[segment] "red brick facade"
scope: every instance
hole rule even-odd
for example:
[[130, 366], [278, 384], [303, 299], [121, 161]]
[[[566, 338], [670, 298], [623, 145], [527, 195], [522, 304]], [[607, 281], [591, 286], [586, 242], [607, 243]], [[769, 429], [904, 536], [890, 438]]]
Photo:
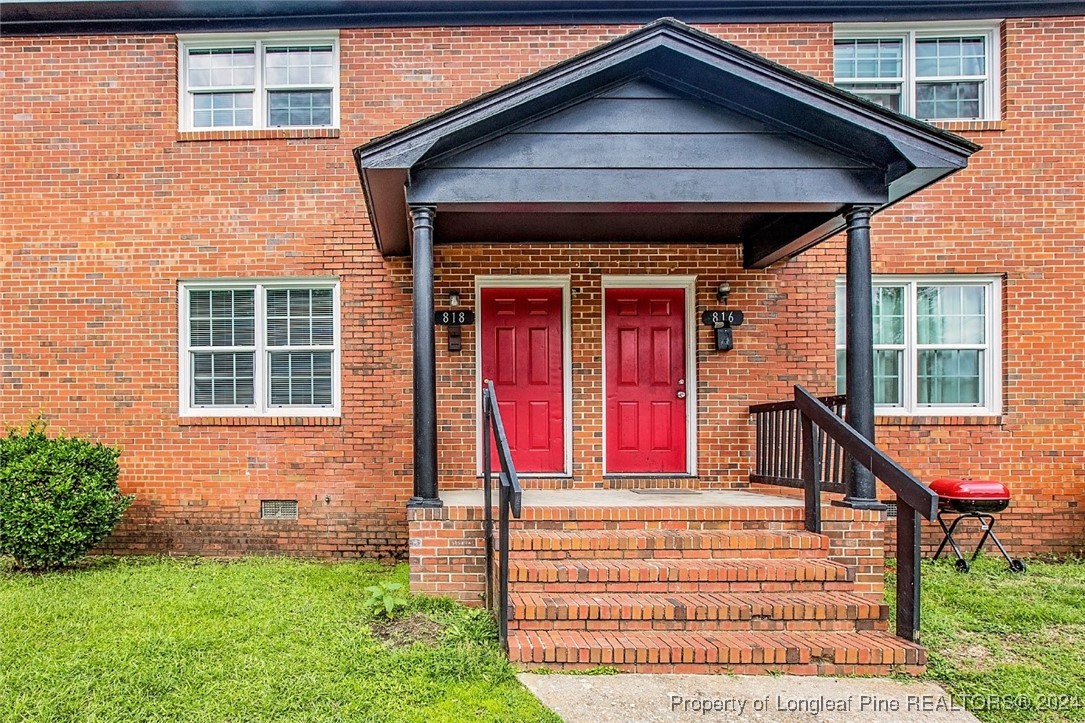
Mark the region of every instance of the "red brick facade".
[[[375, 248], [350, 150], [370, 139], [616, 37], [631, 27], [534, 27], [347, 30], [341, 31], [341, 123], [338, 132], [178, 133], [177, 42], [174, 36], [1, 38], [0, 47], [2, 205], [0, 235], [0, 421], [16, 425], [41, 412], [61, 428], [123, 447], [122, 486], [138, 498], [108, 549], [219, 554], [261, 551], [330, 556], [403, 557], [407, 546], [406, 500], [411, 495], [410, 272], [408, 260], [383, 258]], [[1019, 554], [1080, 551], [1085, 542], [1085, 302], [1085, 177], [1079, 157], [1085, 150], [1085, 18], [1010, 20], [1002, 25], [1002, 121], [951, 126], [984, 146], [963, 172], [874, 218], [875, 273], [1003, 273], [1003, 415], [997, 419], [881, 420], [878, 440], [920, 477], [980, 475], [1006, 481], [1015, 496], [1003, 539]], [[502, 244], [436, 248], [437, 298], [457, 289], [471, 309], [476, 274], [570, 275], [572, 291], [573, 477], [549, 485], [601, 486], [601, 279], [609, 274], [697, 275], [697, 310], [714, 304], [713, 289], [723, 279], [732, 285], [731, 305], [747, 312], [732, 354], [714, 353], [704, 326], [697, 342], [698, 481], [704, 487], [742, 487], [750, 468], [752, 433], [747, 405], [785, 398], [796, 381], [823, 392], [833, 388], [833, 287], [844, 261], [839, 240], [763, 271], [742, 270], [738, 246], [631, 246], [619, 240], [592, 248]], [[338, 276], [342, 295], [342, 415], [335, 419], [182, 419], [178, 413], [178, 281], [199, 278], [268, 278]], [[448, 353], [438, 332], [439, 445], [443, 486], [474, 486], [475, 337], [468, 326], [462, 352]], [[832, 80], [832, 26], [818, 25], [709, 25], [700, 28], [822, 80]], [[260, 499], [299, 499], [299, 522], [260, 521]]]

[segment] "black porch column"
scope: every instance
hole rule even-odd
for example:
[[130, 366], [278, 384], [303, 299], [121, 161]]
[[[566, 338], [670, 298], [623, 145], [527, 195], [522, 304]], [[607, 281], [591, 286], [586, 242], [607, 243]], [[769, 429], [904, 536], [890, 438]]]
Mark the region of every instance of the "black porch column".
[[407, 507], [442, 507], [442, 502], [438, 496], [436, 384], [433, 258], [433, 224], [436, 210], [432, 207], [412, 207], [413, 239], [412, 265], [413, 275], [413, 361], [414, 490]]
[[[849, 209], [847, 213], [846, 286], [846, 422], [864, 437], [873, 443], [875, 438], [874, 415], [874, 364], [871, 253], [870, 231], [871, 207], [861, 206]], [[842, 504], [854, 508], [885, 508], [876, 498], [875, 480], [871, 472], [852, 458], [845, 472], [847, 492]]]

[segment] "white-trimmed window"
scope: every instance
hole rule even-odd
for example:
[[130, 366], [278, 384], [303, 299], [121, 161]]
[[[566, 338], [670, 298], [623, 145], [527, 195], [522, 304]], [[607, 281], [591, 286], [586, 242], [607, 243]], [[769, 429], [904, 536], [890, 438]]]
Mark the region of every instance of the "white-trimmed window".
[[981, 24], [941, 23], [932, 25], [916, 26], [880, 24], [857, 24], [837, 25], [835, 29], [834, 54], [835, 82], [837, 86], [892, 110], [926, 120], [996, 120], [999, 116], [999, 76], [998, 23]]
[[331, 128], [338, 125], [339, 66], [338, 32], [179, 36], [179, 61], [180, 121], [181, 131], [292, 128]]
[[180, 283], [181, 414], [187, 416], [335, 416], [339, 414], [339, 285], [335, 280], [264, 280], [260, 281], [197, 281]]
[[[1000, 372], [1000, 287], [998, 278], [967, 276], [912, 277], [876, 276], [873, 287], [875, 404], [880, 415], [970, 415], [999, 414], [1001, 405]], [[838, 393], [845, 393], [845, 284], [839, 279], [836, 290], [836, 356]]]

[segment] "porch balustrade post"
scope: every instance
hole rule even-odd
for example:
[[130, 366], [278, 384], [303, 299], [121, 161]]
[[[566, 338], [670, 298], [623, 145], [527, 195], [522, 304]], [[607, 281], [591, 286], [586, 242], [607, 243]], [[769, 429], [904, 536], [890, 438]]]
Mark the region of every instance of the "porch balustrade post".
[[413, 410], [414, 444], [413, 450], [414, 478], [413, 495], [407, 507], [442, 507], [438, 494], [435, 329], [434, 323], [435, 303], [434, 295], [433, 226], [436, 210], [432, 207], [412, 207], [413, 243], [412, 264], [413, 284]]
[[[873, 209], [867, 206], [851, 207], [846, 213], [847, 231], [846, 266], [846, 421], [871, 443], [875, 442], [874, 409], [874, 365], [872, 284], [870, 222]], [[875, 480], [871, 472], [855, 459], [849, 459], [845, 472], [846, 494], [842, 504], [847, 507], [870, 509], [885, 509], [877, 499]]]

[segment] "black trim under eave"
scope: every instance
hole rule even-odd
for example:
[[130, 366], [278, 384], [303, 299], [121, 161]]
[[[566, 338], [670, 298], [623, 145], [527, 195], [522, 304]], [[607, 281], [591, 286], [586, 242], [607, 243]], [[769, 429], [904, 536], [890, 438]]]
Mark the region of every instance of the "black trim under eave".
[[818, 22], [929, 21], [1023, 17], [1076, 16], [1085, 14], [1081, 1], [941, 0], [791, 0], [787, 3], [746, 0], [451, 0], [378, 0], [362, 3], [345, 0], [277, 0], [273, 3], [238, 2], [234, 0], [33, 0], [0, 0], [4, 35], [69, 35], [179, 32], [303, 30], [329, 28], [591, 24], [643, 24], [667, 15], [689, 23], [730, 22]]

